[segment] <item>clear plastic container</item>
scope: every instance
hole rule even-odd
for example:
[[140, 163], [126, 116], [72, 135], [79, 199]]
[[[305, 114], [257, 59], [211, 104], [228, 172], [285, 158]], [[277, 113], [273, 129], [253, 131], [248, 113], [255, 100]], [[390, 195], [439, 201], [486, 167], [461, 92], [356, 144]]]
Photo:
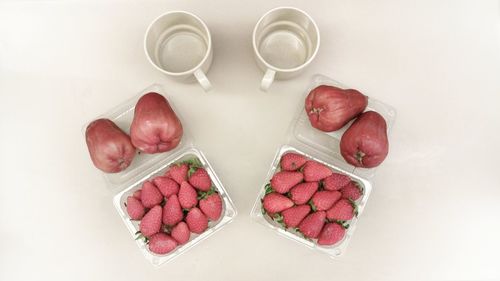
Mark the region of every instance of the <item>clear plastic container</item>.
[[[201, 151], [195, 147], [193, 139], [189, 133], [185, 122], [170, 100], [168, 101], [183, 125], [184, 134], [181, 141], [177, 147], [171, 151], [155, 154], [137, 153], [130, 166], [122, 172], [113, 174], [103, 173], [108, 186], [114, 194], [113, 203], [120, 217], [128, 229], [132, 238], [146, 258], [153, 264], [158, 266], [175, 258], [210, 236], [233, 220], [237, 213], [236, 209], [233, 203], [209, 162]], [[208, 229], [199, 235], [191, 233], [190, 239], [186, 244], [178, 246], [175, 250], [165, 255], [158, 255], [149, 251], [148, 246], [143, 239], [137, 239], [136, 233], [139, 229], [139, 221], [130, 220], [124, 204], [129, 196], [142, 187], [142, 182], [164, 174], [171, 164], [193, 158], [197, 158], [203, 167], [208, 173], [216, 190], [221, 196], [223, 203], [223, 210], [219, 221], [210, 221]], [[153, 84], [142, 91], [137, 95], [107, 113], [93, 119], [108, 118], [114, 122], [123, 130], [128, 133], [133, 118], [135, 105], [141, 96], [150, 92], [156, 92], [168, 98], [162, 86], [157, 84]], [[83, 128], [84, 133], [88, 123]]]
[[[289, 128], [286, 143], [279, 148], [271, 165], [270, 169], [260, 190], [250, 216], [257, 222], [269, 227], [281, 235], [306, 246], [333, 257], [341, 255], [345, 250], [355, 230], [357, 221], [363, 212], [369, 197], [372, 187], [371, 181], [376, 171], [376, 167], [371, 169], [354, 167], [345, 161], [340, 153], [339, 143], [342, 135], [352, 122], [337, 131], [330, 133], [323, 132], [312, 127], [304, 108], [304, 102], [300, 102], [297, 114]], [[335, 172], [347, 175], [360, 186], [364, 193], [356, 202], [358, 215], [348, 222], [349, 226], [342, 240], [331, 246], [323, 246], [303, 237], [292, 229], [285, 229], [278, 223], [262, 212], [262, 205], [261, 200], [265, 194], [265, 187], [270, 181], [274, 174], [279, 171], [281, 156], [289, 151], [304, 155], [308, 158], [319, 162], [327, 166]], [[369, 97], [367, 110], [372, 110], [381, 114], [387, 123], [389, 133], [394, 123], [397, 111], [392, 107]], [[304, 100], [311, 90], [320, 85], [330, 85], [346, 89], [350, 88], [334, 80], [322, 75], [314, 75], [304, 94]], [[364, 94], [369, 96], [368, 92]]]

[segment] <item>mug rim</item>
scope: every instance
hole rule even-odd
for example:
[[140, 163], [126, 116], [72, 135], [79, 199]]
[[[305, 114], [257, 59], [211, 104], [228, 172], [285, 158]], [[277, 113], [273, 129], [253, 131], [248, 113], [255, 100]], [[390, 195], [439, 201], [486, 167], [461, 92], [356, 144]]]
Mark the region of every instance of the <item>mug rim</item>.
[[[254, 52], [260, 61], [269, 69], [273, 70], [277, 72], [293, 72], [298, 71], [310, 64], [317, 54], [319, 49], [320, 43], [320, 35], [318, 26], [314, 20], [309, 14], [302, 10], [298, 8], [290, 6], [281, 6], [272, 9], [268, 11], [263, 15], [261, 17], [257, 22], [254, 28], [252, 35], [252, 41]], [[317, 39], [317, 43], [314, 51], [307, 61], [300, 65], [296, 67], [292, 68], [286, 68], [288, 69], [276, 67], [270, 64], [265, 60], [264, 60], [259, 51], [256, 44], [256, 35], [257, 29], [259, 25], [263, 20], [267, 16], [271, 13], [277, 10], [288, 10], [294, 10], [299, 12], [305, 15], [311, 22], [314, 27], [316, 33]]]
[[[211, 35], [210, 31], [208, 27], [202, 19], [196, 15], [190, 12], [181, 10], [176, 10], [174, 11], [169, 11], [162, 14], [155, 18], [149, 25], [144, 36], [144, 44], [143, 42], [144, 51], [148, 60], [156, 69], [165, 74], [171, 76], [183, 76], [193, 74], [196, 70], [200, 69], [209, 57], [212, 49], [212, 42]], [[205, 54], [202, 60], [194, 67], [190, 69], [183, 72], [171, 72], [164, 69], [159, 66], [153, 61], [148, 52], [147, 47], [147, 39], [151, 29], [160, 19], [171, 14], [184, 14], [192, 17], [199, 21], [207, 33], [208, 39], [207, 49]]]

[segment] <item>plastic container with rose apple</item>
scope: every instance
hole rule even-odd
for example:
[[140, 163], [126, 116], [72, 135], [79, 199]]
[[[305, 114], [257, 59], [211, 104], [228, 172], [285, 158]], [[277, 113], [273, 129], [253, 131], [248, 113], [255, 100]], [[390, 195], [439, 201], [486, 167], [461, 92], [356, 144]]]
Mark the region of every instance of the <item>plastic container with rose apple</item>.
[[[226, 190], [201, 150], [196, 147], [192, 137], [189, 132], [186, 124], [161, 85], [153, 84], [142, 91], [136, 96], [95, 119], [102, 118], [108, 118], [124, 131], [128, 133], [133, 118], [135, 105], [140, 97], [149, 92], [155, 92], [165, 96], [183, 125], [184, 133], [179, 145], [171, 151], [155, 154], [147, 154], [138, 152], [130, 166], [122, 172], [113, 174], [103, 173], [107, 185], [113, 193], [113, 203], [118, 213], [131, 235], [131, 241], [135, 242], [143, 254], [152, 264], [158, 266], [168, 262], [187, 251], [219, 230], [233, 220], [237, 214], [236, 209]], [[152, 253], [143, 239], [136, 239], [139, 228], [139, 222], [130, 220], [124, 203], [136, 190], [140, 189], [144, 181], [164, 174], [172, 164], [196, 158], [201, 165], [208, 173], [215, 189], [221, 196], [223, 208], [221, 216], [217, 221], [210, 221], [207, 230], [200, 234], [191, 233], [190, 239], [185, 245], [180, 245], [170, 253], [163, 255]], [[87, 125], [83, 129], [84, 133]]]
[[[307, 115], [304, 109], [304, 103], [301, 102], [296, 116], [293, 120], [287, 134], [285, 144], [278, 148], [271, 166], [260, 190], [251, 212], [251, 217], [256, 221], [272, 229], [283, 236], [332, 257], [340, 256], [345, 250], [355, 230], [357, 221], [361, 216], [368, 200], [372, 187], [371, 180], [375, 174], [377, 168], [363, 168], [355, 167], [346, 162], [341, 155], [339, 145], [342, 135], [354, 120], [350, 122], [338, 131], [328, 133], [318, 130], [311, 126]], [[327, 166], [334, 172], [349, 176], [360, 188], [363, 194], [356, 202], [357, 215], [347, 222], [348, 226], [342, 239], [333, 245], [326, 246], [317, 244], [314, 240], [303, 237], [296, 229], [284, 227], [278, 222], [262, 211], [262, 199], [265, 195], [267, 185], [275, 173], [279, 172], [281, 157], [289, 151], [303, 155], [307, 158], [321, 163]], [[368, 105], [365, 111], [371, 110], [377, 112], [383, 116], [387, 124], [388, 135], [393, 125], [396, 115], [396, 111], [393, 107], [369, 97]], [[302, 102], [310, 91], [320, 85], [330, 85], [345, 89], [351, 88], [323, 75], [315, 75], [304, 92]], [[364, 94], [369, 96], [369, 92]]]

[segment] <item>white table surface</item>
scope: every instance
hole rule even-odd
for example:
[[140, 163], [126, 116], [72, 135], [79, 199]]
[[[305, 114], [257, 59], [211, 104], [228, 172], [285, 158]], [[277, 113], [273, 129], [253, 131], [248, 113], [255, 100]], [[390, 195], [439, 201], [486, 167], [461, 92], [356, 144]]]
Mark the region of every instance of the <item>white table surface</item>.
[[[110, 2], [16, 1], [0, 2], [0, 280], [355, 280], [500, 280], [500, 175], [499, 171], [500, 119], [500, 22], [498, 1], [254, 1], [244, 4], [239, 1], [212, 1]], [[308, 81], [313, 73], [323, 73], [397, 108], [398, 116], [391, 137], [390, 154], [378, 171], [371, 196], [345, 255], [335, 261], [284, 238], [251, 220], [249, 213], [276, 150], [282, 142]], [[234, 222], [170, 264], [156, 268], [144, 259], [116, 212], [100, 172], [91, 165], [81, 130], [84, 123], [111, 108], [154, 82], [164, 84], [195, 138], [198, 146], [205, 152], [236, 204], [239, 214]], [[320, 26], [322, 44], [317, 58], [302, 76], [290, 81], [274, 83], [269, 93], [260, 92], [257, 87], [262, 74], [254, 63], [251, 45], [251, 32], [258, 18], [269, 9], [281, 5], [294, 5], [309, 12]], [[214, 62], [208, 75], [216, 89], [206, 95], [197, 84], [180, 84], [164, 77], [149, 65], [143, 52], [143, 34], [148, 24], [163, 11], [182, 9], [197, 13], [211, 28], [214, 45]]]

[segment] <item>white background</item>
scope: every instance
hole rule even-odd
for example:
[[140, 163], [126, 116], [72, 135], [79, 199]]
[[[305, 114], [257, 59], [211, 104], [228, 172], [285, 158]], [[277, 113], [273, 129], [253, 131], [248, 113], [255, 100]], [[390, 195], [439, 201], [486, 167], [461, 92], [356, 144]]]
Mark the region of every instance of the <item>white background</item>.
[[[499, 3], [495, 1], [369, 1], [217, 1], [104, 2], [22, 1], [0, 2], [0, 280], [370, 280], [476, 280], [500, 279], [498, 256], [500, 249], [500, 45]], [[249, 213], [276, 150], [281, 144], [310, 77], [315, 73], [325, 74], [395, 107], [399, 113], [391, 137], [390, 154], [378, 171], [371, 196], [345, 255], [335, 261], [282, 237], [250, 219]], [[127, 99], [154, 82], [163, 83], [200, 147], [206, 154], [235, 202], [239, 215], [234, 222], [170, 264], [156, 269], [144, 259], [112, 205], [112, 195], [106, 187], [100, 173], [90, 162], [81, 130], [84, 123]], [[251, 31], [258, 18], [269, 9], [281, 5], [294, 5], [309, 12], [320, 27], [322, 43], [317, 58], [303, 75], [294, 80], [274, 83], [269, 93], [259, 92], [258, 85], [262, 74], [255, 65], [251, 45]], [[216, 89], [206, 95], [197, 84], [181, 84], [168, 80], [150, 66], [143, 52], [143, 35], [148, 24], [162, 12], [182, 8], [199, 15], [211, 28], [214, 45], [214, 62], [208, 75]]]

